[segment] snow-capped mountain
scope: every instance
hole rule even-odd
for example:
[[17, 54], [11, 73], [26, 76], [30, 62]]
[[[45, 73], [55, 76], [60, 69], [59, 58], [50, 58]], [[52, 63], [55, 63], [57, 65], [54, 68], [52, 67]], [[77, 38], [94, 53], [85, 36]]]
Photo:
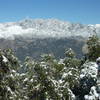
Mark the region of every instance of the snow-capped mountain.
[[31, 56], [36, 59], [40, 57], [41, 54], [46, 53], [53, 53], [56, 57], [60, 58], [64, 56], [65, 49], [67, 48], [71, 48], [77, 53], [78, 57], [82, 56], [82, 48], [84, 44], [86, 39], [91, 35], [95, 34], [100, 35], [100, 24], [92, 25], [88, 25], [78, 24], [62, 21], [55, 19], [34, 19], [36, 20], [30, 19], [25, 19], [17, 22], [1, 23], [0, 24], [0, 48], [3, 49], [8, 48], [12, 48], [15, 52], [17, 56], [18, 57], [22, 60], [27, 56]]
[[60, 38], [73, 37], [71, 36], [75, 37], [79, 36], [84, 37], [88, 37], [93, 34], [98, 34], [99, 36], [100, 32], [100, 24], [92, 25], [84, 25], [76, 23], [77, 24], [73, 23], [75, 24], [69, 22], [57, 20], [58, 19], [34, 19], [36, 20], [32, 19], [26, 19], [22, 20], [18, 22], [2, 23], [0, 23], [0, 38], [10, 39], [14, 39], [16, 37], [14, 36], [19, 36], [29, 38]]

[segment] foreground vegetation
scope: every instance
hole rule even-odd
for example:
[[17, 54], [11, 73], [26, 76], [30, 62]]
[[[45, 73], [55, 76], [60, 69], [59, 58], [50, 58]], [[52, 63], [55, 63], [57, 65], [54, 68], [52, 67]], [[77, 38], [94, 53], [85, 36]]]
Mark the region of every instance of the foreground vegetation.
[[[76, 58], [76, 54], [75, 53], [71, 48], [65, 50], [65, 58], [58, 60], [53, 56], [51, 54], [47, 54], [41, 55], [41, 59], [38, 61], [36, 61], [30, 57], [26, 57], [26, 58], [23, 64], [20, 63], [17, 57], [15, 57], [13, 52], [11, 49], [3, 50], [0, 51], [0, 100], [75, 100], [75, 98], [78, 98], [78, 100], [84, 100], [84, 95], [89, 94], [91, 87], [95, 85], [96, 84], [96, 80], [94, 80], [94, 77], [85, 75], [84, 77], [80, 78], [81, 71], [85, 65], [87, 63], [91, 61], [95, 61], [98, 56], [99, 58], [100, 54], [100, 41], [98, 37], [97, 36], [93, 36], [91, 37], [90, 37], [86, 44], [87, 45], [86, 47], [88, 48], [84, 48], [89, 52], [86, 52], [85, 56], [80, 59], [78, 58]], [[84, 85], [85, 83], [85, 87]]]

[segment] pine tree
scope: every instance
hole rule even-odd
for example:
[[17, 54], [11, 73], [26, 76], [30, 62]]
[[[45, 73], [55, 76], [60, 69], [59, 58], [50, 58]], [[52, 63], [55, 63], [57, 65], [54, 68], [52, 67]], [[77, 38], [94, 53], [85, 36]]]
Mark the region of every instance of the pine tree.
[[100, 39], [95, 35], [91, 36], [93, 37], [89, 37], [89, 40], [87, 42], [87, 46], [88, 52], [86, 56], [87, 56], [90, 61], [95, 61], [96, 59], [96, 58], [100, 57]]
[[[19, 90], [20, 92], [19, 79], [19, 75], [16, 70], [13, 69], [16, 69], [12, 67], [15, 67], [17, 63], [16, 62], [15, 66], [12, 66], [12, 63], [14, 64], [14, 59], [12, 59], [12, 62], [9, 60], [9, 56], [5, 56], [9, 53], [8, 52], [0, 51], [0, 100], [18, 100], [20, 96]], [[9, 55], [12, 56], [15, 58], [17, 58], [13, 55]]]

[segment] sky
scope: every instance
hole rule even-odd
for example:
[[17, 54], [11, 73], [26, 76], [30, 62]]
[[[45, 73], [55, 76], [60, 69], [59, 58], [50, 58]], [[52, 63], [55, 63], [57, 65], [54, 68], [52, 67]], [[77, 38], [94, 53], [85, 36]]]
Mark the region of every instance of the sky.
[[100, 24], [100, 0], [0, 0], [0, 22], [10, 22], [17, 21], [21, 20], [25, 18], [31, 18], [36, 19], [41, 18], [45, 19], [54, 18], [58, 19], [75, 23], [90, 24]]

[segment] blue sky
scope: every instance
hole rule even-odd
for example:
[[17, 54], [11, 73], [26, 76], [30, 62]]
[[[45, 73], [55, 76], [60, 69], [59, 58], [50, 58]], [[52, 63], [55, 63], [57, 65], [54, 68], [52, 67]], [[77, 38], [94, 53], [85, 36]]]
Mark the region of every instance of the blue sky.
[[27, 17], [36, 19], [39, 18], [56, 18], [62, 20], [64, 20], [76, 23], [91, 24], [100, 24], [100, 0], [0, 0], [0, 22], [8, 22], [17, 21]]

